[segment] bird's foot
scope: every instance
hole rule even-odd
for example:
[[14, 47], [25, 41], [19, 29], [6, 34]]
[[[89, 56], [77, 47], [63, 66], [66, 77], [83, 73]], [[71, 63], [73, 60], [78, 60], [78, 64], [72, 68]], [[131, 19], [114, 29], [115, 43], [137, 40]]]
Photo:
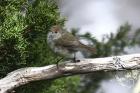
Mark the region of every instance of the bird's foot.
[[56, 65], [57, 69], [59, 69], [59, 63], [63, 58], [62, 56], [61, 58], [57, 60]]
[[125, 65], [123, 61], [118, 57], [117, 56], [113, 58], [113, 62], [117, 70], [118, 69], [120, 68], [125, 69]]
[[75, 60], [75, 63], [80, 62], [80, 60]]
[[80, 62], [79, 58], [78, 61], [76, 58], [72, 58], [74, 59], [71, 61], [75, 63]]

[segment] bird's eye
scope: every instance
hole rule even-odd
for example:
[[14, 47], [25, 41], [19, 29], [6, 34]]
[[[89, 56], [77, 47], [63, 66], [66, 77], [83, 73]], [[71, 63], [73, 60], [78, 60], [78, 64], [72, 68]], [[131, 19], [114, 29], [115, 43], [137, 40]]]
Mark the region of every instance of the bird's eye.
[[54, 32], [57, 33], [57, 31]]

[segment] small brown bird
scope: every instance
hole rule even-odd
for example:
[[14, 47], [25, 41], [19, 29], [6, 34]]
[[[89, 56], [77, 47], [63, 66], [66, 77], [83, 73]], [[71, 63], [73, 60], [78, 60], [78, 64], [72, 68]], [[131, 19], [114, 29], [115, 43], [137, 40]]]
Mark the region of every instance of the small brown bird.
[[48, 44], [53, 51], [57, 54], [65, 58], [69, 58], [72, 59], [73, 57], [74, 62], [76, 62], [75, 53], [78, 51], [84, 51], [92, 53], [95, 53], [95, 48], [90, 47], [81, 43], [75, 36], [68, 32], [60, 26], [58, 25], [54, 25], [56, 26], [52, 26], [49, 33], [48, 32], [47, 40]]

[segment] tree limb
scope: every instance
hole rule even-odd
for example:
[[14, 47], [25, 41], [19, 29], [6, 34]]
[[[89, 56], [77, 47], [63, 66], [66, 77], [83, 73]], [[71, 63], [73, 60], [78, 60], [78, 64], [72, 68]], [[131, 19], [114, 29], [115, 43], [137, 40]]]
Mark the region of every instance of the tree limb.
[[[33, 81], [41, 80], [46, 79], [46, 80], [51, 79], [59, 78], [61, 77], [68, 76], [72, 75], [85, 73], [89, 73], [97, 71], [107, 71], [120, 70], [135, 69], [139, 69], [140, 67], [140, 54], [132, 54], [130, 55], [126, 55], [114, 57], [97, 58], [93, 59], [84, 59], [79, 61], [81, 62], [73, 63], [69, 62], [71, 61], [67, 61], [63, 63], [59, 64], [59, 68], [58, 69], [56, 65], [50, 65], [42, 67], [34, 67], [22, 68], [14, 71], [10, 73], [5, 77], [1, 79], [0, 80], [0, 93], [8, 93], [8, 92], [13, 90], [13, 89], [25, 84], [29, 83]], [[116, 66], [116, 62], [122, 63], [123, 65], [123, 67], [119, 66]]]

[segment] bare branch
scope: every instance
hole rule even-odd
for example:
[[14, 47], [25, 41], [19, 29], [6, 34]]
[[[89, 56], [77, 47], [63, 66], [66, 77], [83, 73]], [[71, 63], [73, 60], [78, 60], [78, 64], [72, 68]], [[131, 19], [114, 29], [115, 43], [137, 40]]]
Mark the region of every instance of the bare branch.
[[[59, 68], [58, 69], [56, 65], [50, 65], [42, 67], [34, 67], [22, 68], [14, 71], [10, 73], [5, 77], [0, 80], [0, 93], [8, 93], [8, 92], [13, 90], [13, 89], [25, 84], [29, 83], [33, 81], [41, 80], [46, 79], [53, 79], [62, 77], [67, 76], [78, 74], [87, 73], [89, 73], [97, 71], [107, 71], [120, 70], [135, 69], [139, 69], [140, 67], [140, 54], [133, 54], [131, 55], [126, 55], [114, 57], [97, 58], [93, 59], [84, 59], [79, 62], [75, 63], [72, 63], [69, 61], [59, 64]], [[116, 63], [121, 63], [122, 66], [116, 65]]]

